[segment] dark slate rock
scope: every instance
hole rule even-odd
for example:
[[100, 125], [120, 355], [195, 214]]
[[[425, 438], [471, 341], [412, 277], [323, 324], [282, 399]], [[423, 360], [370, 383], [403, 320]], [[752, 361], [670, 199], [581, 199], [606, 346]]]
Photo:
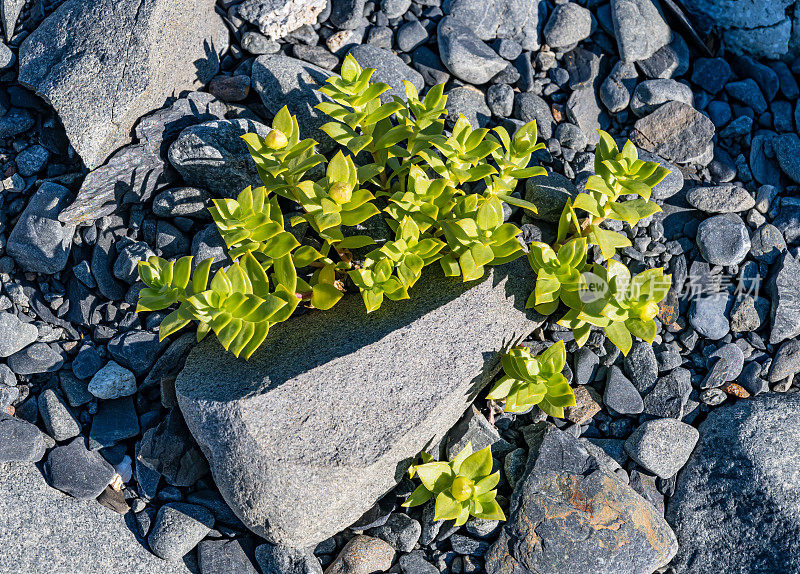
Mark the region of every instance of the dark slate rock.
[[385, 524], [367, 531], [368, 535], [377, 537], [389, 543], [393, 548], [399, 552], [409, 552], [413, 550], [421, 535], [421, 524], [417, 521], [405, 514], [399, 513], [395, 513], [390, 516]]
[[197, 504], [205, 507], [211, 511], [215, 518], [215, 521], [242, 531], [246, 530], [243, 524], [233, 512], [221, 496], [216, 490], [206, 489], [195, 491], [186, 496], [186, 501], [193, 504]]
[[403, 25], [397, 30], [396, 39], [398, 47], [402, 52], [410, 52], [425, 43], [428, 38], [428, 32], [419, 21], [411, 21]]
[[552, 137], [556, 125], [549, 106], [543, 98], [532, 93], [520, 93], [515, 97], [514, 108], [514, 117], [519, 120], [525, 123], [535, 120], [536, 122], [539, 136], [542, 140], [546, 140]]
[[122, 366], [130, 370], [139, 377], [145, 375], [154, 364], [161, 353], [168, 345], [168, 341], [159, 341], [157, 334], [151, 332], [139, 330], [133, 330], [115, 336], [108, 344], [108, 351], [112, 358]]
[[431, 86], [442, 83], [446, 83], [450, 78], [450, 74], [447, 72], [437, 54], [424, 46], [422, 46], [413, 51], [412, 65], [422, 76], [427, 86]]
[[588, 347], [584, 346], [574, 353], [574, 381], [579, 385], [585, 385], [590, 383], [594, 380], [599, 364], [599, 357]]
[[678, 33], [673, 33], [671, 42], [658, 50], [649, 58], [637, 62], [638, 66], [645, 75], [650, 78], [674, 78], [682, 76], [689, 69], [689, 49], [687, 44], [683, 38]]
[[586, 572], [614, 574], [621, 572], [651, 572], [667, 564], [677, 550], [677, 542], [669, 526], [651, 505], [632, 489], [602, 468], [597, 460], [578, 440], [546, 423], [535, 423], [530, 436], [531, 454], [524, 474], [512, 496], [508, 521], [502, 529], [499, 539], [486, 554], [486, 569], [489, 574], [509, 572]]
[[648, 394], [655, 384], [658, 377], [658, 363], [652, 345], [644, 341], [636, 341], [629, 352], [625, 357], [623, 362], [624, 372], [641, 395]]
[[795, 132], [781, 135], [773, 140], [773, 145], [777, 159], [781, 169], [790, 179], [796, 183], [800, 183], [800, 139]]
[[767, 110], [767, 103], [757, 83], [753, 80], [749, 78], [748, 79], [727, 83], [725, 89], [728, 95], [735, 100], [743, 104], [752, 108], [757, 114], [761, 114]]
[[403, 574], [439, 574], [439, 569], [425, 559], [425, 552], [418, 550], [408, 554], [402, 555], [399, 560], [399, 564]]
[[13, 108], [0, 118], [0, 138], [10, 138], [26, 132], [35, 126], [35, 120], [33, 116], [28, 110]]
[[215, 540], [207, 539], [202, 541], [197, 545], [198, 565], [202, 574], [258, 574], [246, 552], [245, 546], [241, 540]]
[[7, 361], [8, 365], [15, 374], [20, 375], [28, 375], [58, 371], [64, 363], [64, 357], [61, 352], [56, 351], [52, 346], [46, 343], [39, 342], [33, 344], [18, 352], [8, 357]]
[[754, 361], [746, 364], [738, 381], [740, 385], [752, 395], [757, 395], [769, 391], [769, 384], [761, 375], [762, 368], [760, 364]]
[[711, 139], [715, 131], [713, 123], [708, 118], [682, 102], [671, 101], [666, 103], [650, 114], [637, 121], [630, 135], [631, 139], [636, 145], [676, 163], [686, 163], [700, 160], [707, 154]]
[[579, 126], [586, 136], [589, 143], [596, 145], [599, 141], [598, 130], [607, 130], [610, 124], [610, 119], [602, 107], [598, 94], [599, 80], [595, 80], [594, 85], [573, 91], [566, 104], [566, 111], [569, 121]]
[[471, 86], [456, 87], [448, 92], [446, 125], [450, 130], [454, 126], [460, 115], [464, 115], [474, 129], [488, 126], [491, 116], [491, 111], [487, 105], [484, 93], [481, 91]]
[[739, 77], [752, 78], [758, 85], [766, 101], [772, 101], [778, 93], [780, 82], [778, 74], [772, 68], [749, 57], [733, 53], [730, 57], [733, 65]]
[[475, 33], [467, 25], [452, 17], [445, 17], [438, 24], [437, 33], [440, 58], [449, 71], [458, 78], [466, 82], [477, 85], [486, 83], [494, 76], [507, 66], [507, 62], [482, 41], [475, 37]]
[[728, 319], [730, 307], [732, 303], [730, 296], [725, 293], [705, 296], [699, 296], [693, 299], [689, 313], [689, 321], [692, 326], [700, 335], [713, 340], [721, 339], [730, 332], [730, 324]]
[[672, 418], [665, 418], [647, 421], [636, 429], [625, 442], [625, 450], [632, 459], [646, 470], [664, 479], [674, 476], [687, 461], [698, 440], [699, 436], [697, 429], [687, 424]]
[[65, 225], [58, 220], [60, 211], [66, 206], [70, 193], [66, 187], [50, 182], [44, 182], [33, 196], [9, 235], [6, 247], [7, 253], [26, 271], [48, 274], [54, 274], [64, 269], [68, 259], [75, 227], [71, 225]]
[[769, 343], [776, 344], [800, 334], [800, 284], [797, 279], [800, 275], [800, 265], [789, 252], [785, 252], [780, 258], [772, 271], [773, 274], [768, 282], [767, 287], [771, 302], [770, 318], [771, 322]]
[[765, 149], [769, 142], [767, 136], [759, 134], [752, 138], [749, 159], [750, 168], [753, 176], [759, 183], [777, 186], [780, 184], [780, 170], [774, 161], [767, 157]]
[[171, 502], [160, 507], [152, 528], [147, 538], [148, 543], [152, 552], [161, 558], [171, 561], [178, 561], [201, 541], [214, 525], [213, 515], [205, 507], [179, 502]]
[[169, 149], [169, 160], [188, 184], [206, 189], [217, 197], [236, 197], [241, 190], [248, 186], [256, 187], [262, 185], [255, 165], [241, 136], [248, 133], [255, 133], [264, 138], [271, 129], [254, 120], [236, 119], [234, 120], [215, 120], [188, 127], [183, 131]]
[[187, 429], [182, 417], [177, 409], [173, 409], [167, 417], [158, 426], [150, 428], [144, 433], [137, 456], [137, 461], [142, 462], [163, 476], [169, 484], [182, 487], [192, 486], [208, 472], [208, 464]]
[[38, 409], [44, 425], [49, 435], [59, 442], [65, 441], [74, 437], [80, 434], [81, 426], [67, 407], [63, 399], [52, 389], [47, 389], [39, 396], [38, 403]]
[[679, 541], [679, 550], [673, 565], [677, 571], [689, 574], [713, 572], [792, 572], [800, 570], [800, 558], [794, 550], [800, 526], [796, 509], [800, 503], [800, 478], [797, 473], [800, 462], [800, 452], [795, 448], [800, 438], [800, 394], [767, 394], [714, 409], [700, 426], [700, 440], [686, 467], [679, 473], [674, 494], [667, 505], [667, 518], [674, 527]]
[[45, 441], [41, 432], [35, 425], [0, 412], [0, 463], [15, 462], [38, 462], [44, 456], [45, 448]]
[[24, 536], [7, 536], [4, 540], [3, 554], [14, 557], [10, 571], [30, 573], [80, 572], [84, 573], [117, 572], [124, 573], [145, 572], [152, 574], [187, 574], [198, 571], [193, 561], [174, 563], [168, 563], [155, 556], [140, 542], [124, 518], [93, 500], [79, 501], [49, 486], [35, 464], [3, 464], [0, 476], [0, 513], [4, 518], [3, 527], [7, 532], [24, 533]]
[[85, 343], [79, 350], [72, 362], [72, 371], [77, 378], [82, 380], [89, 379], [101, 369], [106, 363], [99, 354], [94, 346]]
[[358, 28], [362, 21], [365, 1], [363, 0], [336, 0], [331, 6], [330, 22], [339, 29], [345, 30]]
[[98, 233], [97, 241], [92, 253], [91, 267], [93, 276], [97, 283], [97, 288], [103, 296], [111, 300], [121, 300], [125, 295], [126, 289], [125, 285], [116, 279], [113, 274], [113, 266], [117, 258], [116, 240], [112, 232], [108, 231]]
[[649, 0], [611, 0], [611, 18], [613, 23], [614, 33], [620, 57], [623, 61], [630, 62], [645, 60], [669, 43], [671, 38], [671, 32], [659, 10], [654, 3]]
[[694, 63], [693, 72], [691, 78], [693, 83], [712, 94], [718, 93], [725, 86], [732, 74], [731, 68], [727, 61], [722, 58], [697, 58]]
[[670, 417], [681, 420], [686, 413], [686, 408], [690, 393], [692, 389], [691, 382], [691, 373], [686, 369], [678, 367], [659, 379], [650, 391], [644, 398], [644, 413], [655, 417], [664, 418]]
[[115, 277], [129, 284], [132, 284], [139, 280], [138, 265], [140, 261], [146, 261], [151, 257], [155, 256], [155, 252], [151, 250], [147, 243], [141, 242], [131, 242], [119, 251], [113, 267], [113, 273]]
[[[434, 274], [419, 283], [414, 302], [398, 302], [370, 315], [363, 314], [363, 304], [358, 297], [345, 297], [334, 310], [324, 314], [308, 314], [275, 327], [265, 344], [249, 362], [238, 361], [210, 338], [193, 350], [175, 384], [179, 404], [188, 426], [207, 457], [222, 495], [247, 526], [279, 543], [303, 547], [321, 542], [356, 520], [401, 477], [405, 462], [452, 427], [470, 404], [469, 392], [488, 382], [488, 368], [498, 361], [491, 350], [532, 331], [541, 321], [534, 313], [520, 311], [532, 287], [532, 276], [522, 262], [494, 268], [486, 280], [467, 286]], [[309, 409], [310, 416], [287, 432], [284, 404], [326, 405]], [[280, 429], [281, 439], [249, 440], [253, 423], [260, 429]], [[440, 356], [450, 348], [458, 348], [459, 364], [443, 366]], [[429, 419], [431, 399], [445, 406]], [[266, 478], [277, 473], [288, 478], [279, 484]], [[415, 368], [409, 370], [405, 357], [416, 356]], [[254, 418], [240, 419], [240, 414], [258, 412]], [[401, 382], [406, 390], [401, 396], [394, 391]], [[323, 485], [318, 479], [321, 471], [327, 477]], [[210, 364], [216, 378], [208, 378]], [[283, 360], [272, 360], [277, 352]], [[281, 422], [268, 422], [278, 416]]]
[[424, 88], [424, 81], [422, 76], [392, 52], [372, 45], [360, 45], [353, 48], [349, 52], [359, 63], [364, 68], [371, 67], [377, 69], [372, 78], [372, 82], [383, 82], [389, 85], [392, 89], [381, 95], [383, 101], [391, 101], [391, 96], [397, 96], [404, 100], [406, 99], [404, 81], [408, 81], [416, 87], [419, 92]]
[[709, 364], [714, 365], [718, 362], [724, 361], [726, 367], [721, 374], [721, 380], [725, 382], [734, 381], [738, 378], [744, 365], [744, 355], [740, 347], [731, 343], [727, 343], [708, 355]]
[[123, 397], [116, 399], [99, 401], [97, 412], [93, 419], [89, 437], [91, 449], [95, 449], [112, 446], [121, 441], [138, 435], [140, 430], [138, 418], [131, 397]]
[[733, 213], [725, 213], [704, 220], [698, 227], [696, 241], [703, 258], [711, 264], [726, 266], [737, 265], [744, 260], [751, 248], [751, 244], [748, 230], [745, 224], [739, 216]]
[[51, 486], [80, 500], [88, 500], [98, 497], [115, 475], [115, 469], [97, 453], [86, 449], [83, 437], [77, 437], [66, 445], [57, 447], [49, 453], [45, 467], [45, 473]]
[[156, 216], [163, 217], [187, 217], [197, 219], [207, 219], [210, 217], [207, 211], [209, 196], [203, 189], [188, 187], [181, 187], [167, 189], [159, 193], [153, 200], [153, 212]]
[[60, 386], [70, 406], [77, 407], [87, 403], [92, 400], [93, 396], [88, 391], [88, 381], [79, 379], [66, 371], [60, 371], [59, 376]]
[[638, 76], [635, 65], [631, 63], [620, 61], [615, 64], [611, 72], [601, 85], [599, 93], [600, 100], [607, 109], [614, 114], [622, 111], [628, 107], [632, 93], [635, 87]]
[[644, 405], [640, 394], [628, 378], [624, 376], [621, 370], [617, 367], [612, 365], [608, 372], [607, 380], [603, 397], [603, 404], [614, 411], [620, 414], [638, 414], [643, 411]]
[[298, 549], [268, 544], [262, 544], [255, 549], [255, 558], [263, 574], [322, 574], [322, 569], [318, 560], [310, 549]]
[[59, 221], [68, 225], [76, 225], [80, 223], [91, 223], [103, 216], [113, 214], [119, 205], [138, 204], [151, 198], [155, 191], [166, 185], [169, 180], [168, 167], [165, 161], [159, 154], [158, 147], [152, 147], [147, 144], [136, 144], [124, 147], [112, 155], [106, 164], [90, 172], [84, 180], [76, 198], [58, 217]]
[[535, 219], [553, 222], [557, 222], [568, 199], [573, 199], [578, 195], [578, 190], [572, 181], [559, 173], [554, 172], [549, 174], [528, 178], [526, 185], [526, 200], [535, 204], [537, 208], [537, 213], [529, 215]]

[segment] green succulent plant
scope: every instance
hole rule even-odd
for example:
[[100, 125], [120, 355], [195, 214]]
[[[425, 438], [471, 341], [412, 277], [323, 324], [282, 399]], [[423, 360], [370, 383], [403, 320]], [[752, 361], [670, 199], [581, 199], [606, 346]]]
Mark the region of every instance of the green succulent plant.
[[566, 361], [566, 351], [563, 341], [558, 341], [536, 356], [532, 356], [528, 347], [515, 347], [501, 357], [504, 374], [487, 395], [488, 399], [496, 400], [505, 399], [505, 412], [522, 413], [537, 405], [548, 415], [563, 418], [563, 408], [576, 405], [573, 391], [562, 372]]
[[534, 307], [536, 311], [544, 315], [549, 315], [555, 311], [558, 306], [562, 292], [573, 291], [578, 291], [585, 282], [581, 272], [586, 264], [587, 242], [585, 238], [579, 237], [564, 243], [559, 249], [557, 254], [548, 244], [540, 242], [532, 242], [529, 249], [528, 258], [530, 263], [537, 276], [535, 289], [525, 305], [529, 308]]
[[401, 506], [406, 507], [414, 507], [425, 503], [435, 496], [434, 520], [455, 520], [455, 526], [461, 526], [472, 516], [488, 520], [506, 520], [505, 514], [496, 500], [497, 493], [496, 488], [500, 478], [499, 471], [492, 473], [493, 463], [490, 446], [474, 453], [470, 442], [449, 462], [427, 461], [410, 467], [409, 474], [410, 478], [418, 477], [421, 483]]

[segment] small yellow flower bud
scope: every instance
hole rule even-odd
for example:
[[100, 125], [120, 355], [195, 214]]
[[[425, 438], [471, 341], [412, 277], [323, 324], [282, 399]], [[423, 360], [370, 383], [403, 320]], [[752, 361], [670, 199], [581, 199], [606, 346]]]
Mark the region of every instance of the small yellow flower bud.
[[286, 136], [281, 130], [274, 129], [266, 136], [265, 141], [266, 145], [272, 149], [276, 150], [281, 149], [287, 146], [288, 140]]
[[457, 501], [462, 502], [471, 498], [474, 490], [474, 482], [468, 478], [459, 476], [455, 478], [451, 487], [451, 494]]
[[352, 191], [348, 185], [341, 182], [339, 182], [332, 185], [329, 191], [329, 196], [338, 204], [342, 205], [350, 201], [352, 196]]

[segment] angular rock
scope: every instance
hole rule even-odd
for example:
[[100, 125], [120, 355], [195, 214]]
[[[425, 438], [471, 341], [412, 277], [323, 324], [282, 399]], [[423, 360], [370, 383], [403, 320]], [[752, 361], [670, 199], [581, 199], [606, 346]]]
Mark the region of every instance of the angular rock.
[[38, 330], [34, 324], [22, 322], [15, 314], [8, 312], [0, 312], [0, 357], [7, 357], [21, 350], [35, 341], [38, 337]]
[[188, 574], [193, 571], [183, 562], [168, 563], [153, 555], [136, 538], [123, 517], [92, 500], [79, 501], [47, 485], [40, 471], [32, 464], [0, 464], [0, 513], [3, 517], [5, 532], [24, 533], [24, 536], [3, 536], [3, 552], [14, 557], [10, 571], [31, 573], [80, 572], [88, 574], [100, 574], [106, 572], [146, 572], [150, 574]]
[[590, 144], [596, 145], [599, 141], [598, 130], [604, 130], [608, 128], [610, 121], [606, 113], [602, 108], [596, 85], [590, 87], [579, 89], [573, 92], [567, 102], [566, 107], [567, 116], [570, 121], [580, 127]]
[[48, 274], [54, 274], [64, 269], [68, 259], [75, 229], [74, 225], [61, 223], [58, 218], [60, 212], [65, 206], [70, 195], [69, 189], [51, 182], [45, 182], [33, 196], [9, 235], [6, 250], [25, 271]]
[[258, 574], [246, 552], [244, 543], [240, 539], [230, 540], [215, 540], [205, 539], [198, 544], [198, 566], [202, 574]]
[[258, 564], [264, 574], [323, 574], [318, 560], [310, 549], [297, 549], [267, 544], [262, 544], [255, 549], [255, 557]]
[[144, 3], [140, 0], [101, 0], [94, 2], [71, 0], [64, 3], [27, 37], [20, 49], [20, 82], [33, 90], [55, 108], [73, 147], [90, 170], [101, 165], [114, 150], [130, 141], [129, 135], [136, 120], [149, 111], [162, 105], [169, 96], [205, 83], [218, 72], [220, 55], [228, 48], [228, 31], [210, 3], [204, 0], [154, 1]]
[[[385, 305], [380, 311], [366, 315], [359, 297], [346, 297], [330, 312], [309, 314], [274, 327], [264, 346], [247, 362], [238, 361], [211, 339], [195, 348], [175, 383], [178, 401], [188, 426], [210, 463], [216, 483], [226, 501], [248, 527], [275, 543], [301, 547], [321, 542], [356, 520], [399, 479], [407, 463], [427, 444], [434, 444], [460, 417], [479, 388], [489, 381], [498, 364], [498, 351], [534, 330], [542, 318], [521, 309], [532, 287], [532, 276], [521, 261], [495, 268], [487, 279], [467, 286], [432, 273], [418, 284], [413, 301]], [[459, 356], [453, 364], [441, 362], [442, 356]], [[416, 357], [410, 369], [407, 357]]]
[[[38, 462], [43, 457], [45, 450], [45, 442], [41, 431], [34, 425], [26, 421], [0, 413], [0, 463], [15, 462]], [[0, 476], [0, 486], [2, 481]]]
[[692, 82], [712, 94], [718, 93], [725, 85], [733, 73], [730, 66], [723, 58], [699, 58], [695, 60], [692, 76]]
[[370, 81], [377, 82], [384, 82], [392, 88], [381, 96], [383, 101], [392, 101], [390, 97], [395, 95], [404, 100], [406, 99], [405, 87], [402, 81], [409, 81], [420, 91], [424, 88], [424, 78], [415, 70], [404, 63], [400, 58], [390, 51], [368, 44], [355, 46], [349, 53], [356, 59], [363, 68], [377, 68]]
[[543, 30], [543, 35], [546, 43], [553, 48], [562, 48], [581, 41], [590, 36], [592, 25], [592, 16], [590, 11], [576, 3], [568, 2], [556, 5], [549, 18]]
[[540, 572], [586, 572], [610, 574], [625, 572], [651, 572], [667, 564], [677, 550], [677, 542], [669, 526], [653, 507], [630, 487], [602, 468], [597, 459], [575, 438], [543, 422], [533, 425], [531, 451], [525, 471], [512, 496], [508, 522], [504, 526], [499, 538], [486, 555], [486, 569], [489, 574]]
[[367, 534], [381, 539], [390, 544], [393, 548], [399, 552], [407, 553], [411, 551], [419, 540], [421, 533], [421, 527], [420, 523], [407, 515], [402, 513], [393, 513], [388, 519], [385, 524], [369, 530]]
[[771, 322], [769, 341], [772, 345], [800, 335], [800, 283], [798, 279], [800, 275], [800, 265], [789, 252], [785, 252], [774, 266], [771, 277], [767, 285], [767, 289], [770, 296], [771, 304], [770, 318]]
[[525, 123], [535, 120], [540, 138], [544, 140], [551, 138], [556, 126], [553, 116], [548, 103], [543, 98], [532, 93], [523, 92], [518, 94], [515, 98], [514, 105], [514, 117], [519, 120]]
[[[447, 92], [447, 109], [448, 113], [445, 119], [447, 129], [452, 129], [461, 114], [463, 114], [473, 128], [476, 129], [487, 126], [491, 118], [491, 112], [489, 108], [486, 104], [485, 96], [483, 92], [471, 86], [465, 86], [461, 87], [457, 87]], [[513, 94], [509, 103], [513, 105]]]
[[629, 137], [636, 145], [676, 163], [687, 163], [699, 160], [704, 157], [715, 132], [715, 128], [711, 120], [683, 102], [670, 101], [666, 103], [650, 114], [638, 120]]
[[173, 409], [167, 417], [158, 426], [148, 429], [144, 434], [138, 451], [137, 460], [148, 466], [162, 475], [172, 485], [182, 487], [192, 486], [203, 476], [208, 472], [208, 464], [189, 433], [179, 411]]
[[144, 143], [126, 146], [113, 154], [106, 164], [92, 171], [86, 176], [75, 200], [57, 216], [60, 222], [69, 225], [76, 225], [80, 223], [90, 223], [103, 216], [112, 214], [121, 204], [137, 204], [150, 199], [154, 192], [167, 183], [166, 162], [158, 155], [158, 149], [154, 150]]
[[768, 378], [769, 382], [774, 383], [800, 372], [800, 340], [796, 339], [792, 339], [783, 343], [779, 349], [772, 363]]
[[700, 426], [700, 441], [685, 467], [678, 475], [674, 494], [667, 506], [667, 519], [673, 526], [679, 541], [679, 550], [673, 565], [676, 571], [688, 574], [715, 572], [800, 572], [800, 557], [794, 550], [800, 526], [797, 509], [800, 504], [800, 452], [796, 447], [800, 438], [800, 394], [775, 394], [769, 393], [714, 409]]
[[169, 161], [181, 175], [187, 184], [205, 189], [218, 197], [234, 198], [247, 186], [257, 187], [262, 185], [256, 166], [241, 136], [248, 133], [255, 133], [264, 138], [272, 130], [258, 121], [240, 119], [232, 120], [215, 120], [188, 127], [183, 131], [169, 149]]
[[69, 410], [61, 397], [52, 389], [47, 389], [39, 396], [38, 403], [38, 408], [44, 425], [47, 431], [56, 441], [61, 442], [77, 436], [81, 430], [81, 426]]
[[277, 40], [305, 25], [311, 25], [315, 24], [319, 15], [326, 7], [326, 0], [271, 0], [267, 1], [259, 0], [246, 0], [236, 7], [236, 14], [242, 19], [258, 27], [263, 34], [272, 40]]
[[641, 425], [625, 442], [625, 451], [634, 461], [648, 471], [662, 478], [667, 479], [675, 475], [687, 461], [698, 440], [699, 436], [697, 429], [689, 425], [672, 418], [664, 418], [648, 421]]
[[614, 411], [621, 414], [638, 414], [642, 412], [644, 408], [642, 399], [634, 384], [624, 376], [621, 370], [617, 367], [612, 365], [608, 372], [607, 381], [603, 397], [603, 403], [608, 407]]
[[151, 551], [157, 556], [169, 561], [177, 561], [194, 548], [205, 536], [214, 525], [213, 515], [205, 508], [201, 506], [177, 502], [170, 502], [160, 508], [152, 528], [147, 538]]
[[800, 138], [794, 133], [783, 134], [773, 140], [773, 144], [776, 156], [781, 169], [790, 179], [796, 183], [800, 183]]
[[644, 413], [650, 415], [661, 418], [671, 417], [679, 420], [683, 418], [691, 390], [691, 373], [686, 369], [680, 367], [673, 370], [665, 376], [659, 379], [653, 388], [644, 398]]
[[630, 103], [631, 110], [636, 116], [641, 117], [652, 112], [661, 105], [669, 101], [680, 101], [692, 107], [694, 100], [692, 90], [689, 86], [671, 79], [653, 79], [641, 82], [637, 85]]
[[134, 394], [137, 388], [136, 383], [136, 378], [132, 372], [122, 367], [113, 361], [110, 361], [95, 374], [89, 383], [88, 387], [88, 391], [94, 396], [101, 399], [114, 399]]
[[628, 62], [633, 62], [647, 59], [664, 46], [670, 42], [672, 34], [656, 5], [650, 0], [611, 0], [611, 14], [617, 45], [621, 60]]
[[535, 204], [538, 212], [529, 214], [532, 218], [551, 222], [557, 222], [568, 199], [575, 199], [579, 191], [572, 181], [559, 173], [554, 172], [549, 174], [529, 178], [526, 183], [526, 200]]
[[451, 460], [456, 455], [469, 443], [472, 445], [473, 451], [477, 451], [502, 440], [496, 428], [473, 406], [464, 415], [447, 435], [445, 450], [447, 460]]
[[445, 17], [440, 21], [437, 29], [439, 52], [442, 61], [449, 71], [462, 80], [469, 83], [478, 85], [487, 83], [494, 76], [507, 67], [508, 63], [486, 44], [476, 37], [472, 29], [460, 21], [452, 17]]
[[333, 149], [336, 143], [318, 128], [329, 120], [328, 116], [314, 108], [318, 103], [329, 100], [315, 89], [323, 85], [332, 73], [316, 66], [281, 54], [264, 55], [257, 58], [253, 65], [251, 80], [253, 88], [271, 114], [276, 114], [282, 107], [287, 106], [292, 115], [296, 115], [303, 138], [311, 137], [320, 142], [319, 151], [324, 153]]
[[599, 98], [608, 110], [613, 113], [617, 113], [627, 108], [638, 77], [638, 73], [634, 64], [618, 61], [608, 76], [603, 82], [599, 94]]
[[95, 449], [112, 446], [118, 442], [138, 435], [140, 430], [138, 418], [131, 397], [123, 397], [118, 399], [99, 401], [97, 413], [93, 418], [89, 436], [91, 449]]
[[25, 0], [2, 0], [0, 3], [0, 18], [7, 42], [13, 37], [17, 21], [25, 4]]
[[49, 453], [45, 467], [45, 473], [51, 486], [80, 500], [88, 500], [97, 498], [114, 477], [115, 470], [99, 453], [85, 449], [84, 437], [77, 437], [66, 445], [57, 447]]
[[24, 349], [8, 357], [7, 364], [16, 375], [29, 375], [59, 371], [64, 362], [64, 358], [62, 354], [46, 343], [40, 342], [29, 345]]
[[652, 345], [644, 341], [636, 341], [632, 346], [631, 350], [625, 357], [623, 363], [625, 374], [628, 376], [638, 392], [643, 395], [648, 393], [654, 386], [658, 377], [658, 363]]
[[487, 0], [483, 2], [475, 2], [471, 0], [448, 0], [443, 3], [443, 11], [473, 29], [476, 36], [482, 40], [487, 41], [497, 38], [510, 38], [515, 40], [526, 50], [537, 50], [539, 46], [538, 36], [539, 20], [542, 13], [540, 0]]
[[689, 321], [693, 328], [704, 337], [714, 340], [721, 339], [730, 332], [730, 324], [728, 318], [729, 311], [731, 304], [731, 298], [726, 294], [715, 294], [708, 296], [698, 296], [692, 302], [689, 313]]

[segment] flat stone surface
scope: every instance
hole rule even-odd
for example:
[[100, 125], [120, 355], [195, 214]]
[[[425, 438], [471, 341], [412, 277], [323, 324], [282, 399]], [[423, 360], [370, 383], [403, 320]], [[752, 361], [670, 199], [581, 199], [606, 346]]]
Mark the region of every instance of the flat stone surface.
[[0, 531], [0, 546], [7, 557], [0, 565], [2, 574], [29, 573], [65, 573], [79, 571], [83, 574], [105, 574], [112, 572], [143, 574], [187, 574], [191, 571], [184, 562], [167, 563], [150, 553], [136, 538], [123, 517], [93, 500], [79, 501], [47, 485], [40, 471], [32, 464], [0, 464], [0, 513], [3, 517], [3, 527]]
[[659, 10], [651, 0], [611, 0], [611, 16], [614, 28], [614, 32], [620, 56], [623, 61], [632, 62], [647, 59], [669, 43], [672, 35], [669, 27], [664, 20]]
[[360, 297], [346, 297], [332, 311], [307, 314], [275, 327], [261, 349], [247, 362], [236, 359], [211, 338], [193, 350], [175, 384], [178, 401], [188, 425], [210, 463], [215, 481], [226, 501], [248, 527], [275, 543], [303, 548], [322, 541], [354, 522], [400, 479], [408, 463], [424, 446], [435, 443], [459, 418], [499, 365], [498, 353], [529, 334], [540, 322], [540, 316], [522, 310], [534, 282], [528, 264], [522, 260], [494, 269], [485, 280], [466, 284], [443, 277], [434, 269], [415, 286], [413, 300], [386, 304], [379, 311], [366, 315]]
[[214, 525], [214, 518], [211, 512], [202, 506], [178, 502], [170, 502], [161, 507], [157, 514], [152, 528], [147, 538], [150, 548], [155, 555], [171, 562], [178, 561], [202, 540]]
[[800, 334], [800, 284], [797, 279], [800, 275], [800, 265], [789, 252], [784, 252], [774, 266], [767, 287], [771, 303], [770, 318], [771, 322], [769, 340], [770, 344], [776, 344]]
[[486, 83], [494, 76], [507, 67], [508, 63], [486, 44], [478, 38], [469, 26], [452, 17], [445, 17], [440, 21], [437, 29], [439, 50], [442, 61], [449, 71], [461, 80], [477, 85]]
[[532, 425], [528, 440], [531, 450], [526, 469], [512, 496], [509, 517], [498, 539], [486, 554], [486, 569], [489, 574], [511, 574], [534, 572], [544, 574], [581, 573], [610, 574], [651, 572], [667, 564], [677, 550], [675, 535], [653, 506], [631, 488], [602, 467], [599, 462], [578, 439], [543, 422]]
[[45, 473], [51, 486], [68, 494], [79, 500], [88, 500], [96, 498], [106, 487], [111, 481], [115, 473], [114, 469], [98, 452], [87, 450], [83, 437], [77, 437], [66, 445], [57, 447], [49, 452], [45, 466]]
[[3, 413], [0, 417], [0, 463], [13, 462], [37, 462], [43, 457], [45, 450], [45, 442], [41, 431], [34, 425], [24, 420], [9, 416]]
[[735, 185], [722, 185], [707, 187], [696, 187], [689, 190], [686, 195], [687, 202], [694, 207], [706, 213], [729, 213], [746, 211], [755, 206], [755, 199], [745, 188]]
[[487, 41], [497, 38], [511, 38], [518, 42], [525, 50], [535, 50], [539, 48], [538, 29], [540, 22], [540, 2], [528, 0], [487, 0], [479, 2], [472, 0], [445, 0], [442, 4], [443, 11], [455, 19], [459, 20], [474, 30], [474, 34], [482, 40]]
[[666, 479], [672, 477], [685, 463], [692, 451], [698, 439], [698, 432], [696, 428], [672, 418], [666, 418], [647, 421], [642, 425], [625, 441], [625, 450], [632, 459], [648, 471]]
[[797, 510], [800, 505], [800, 451], [796, 447], [800, 440], [800, 394], [766, 394], [713, 409], [700, 427], [700, 441], [685, 467], [678, 475], [674, 495], [668, 503], [666, 517], [675, 530], [679, 543], [679, 550], [673, 565], [676, 571], [687, 574], [705, 574], [712, 572], [800, 572], [800, 556], [795, 550], [800, 533], [800, 520]]
[[154, 0], [100, 0], [92, 2], [69, 0], [63, 4], [27, 37], [20, 49], [20, 82], [33, 90], [55, 108], [73, 146], [90, 170], [101, 165], [114, 150], [130, 141], [131, 128], [140, 117], [151, 110], [162, 106], [169, 96], [205, 83], [218, 72], [220, 55], [228, 48], [228, 31], [209, 0]]
[[7, 357], [21, 350], [30, 344], [36, 341], [38, 337], [38, 330], [34, 324], [22, 322], [15, 314], [8, 312], [0, 312], [0, 357]]
[[687, 104], [675, 101], [669, 101], [650, 114], [638, 120], [630, 134], [630, 138], [636, 145], [676, 163], [687, 163], [700, 159], [705, 153], [709, 143], [715, 132], [715, 128], [711, 120]]

